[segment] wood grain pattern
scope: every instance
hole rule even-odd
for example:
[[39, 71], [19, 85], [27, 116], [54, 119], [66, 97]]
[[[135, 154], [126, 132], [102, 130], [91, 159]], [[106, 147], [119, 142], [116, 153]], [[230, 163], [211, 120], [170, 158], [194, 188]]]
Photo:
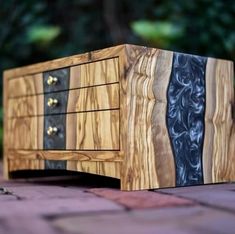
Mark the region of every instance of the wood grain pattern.
[[129, 47], [130, 51], [127, 51], [131, 61], [135, 57], [135, 62], [131, 62], [130, 67], [126, 75], [127, 79], [126, 96], [127, 103], [126, 110], [120, 110], [123, 111], [127, 111], [126, 122], [127, 120], [127, 133], [125, 153], [125, 158], [123, 164], [122, 173], [121, 188], [125, 190], [130, 190], [151, 188], [155, 188], [159, 187], [159, 182], [157, 176], [155, 165], [156, 161], [152, 139], [152, 128], [151, 119], [155, 101], [152, 88], [155, 73], [156, 59], [158, 55], [158, 51], [159, 50], [135, 47], [137, 48]]
[[67, 161], [67, 170], [83, 172], [100, 175], [107, 176], [120, 179], [120, 167], [121, 167], [119, 162], [91, 162], [81, 161], [83, 162], [77, 161]]
[[[72, 160], [68, 160], [67, 163], [67, 170], [74, 171], [83, 172], [107, 176], [120, 179], [120, 163], [118, 162], [87, 162], [85, 161], [81, 162]], [[40, 159], [16, 159], [12, 160], [8, 160], [9, 162], [9, 170], [11, 171], [26, 170], [44, 170], [45, 168], [45, 161]]]
[[39, 150], [35, 151], [27, 150], [9, 150], [8, 153], [8, 158], [12, 160], [15, 159], [33, 159], [54, 160], [70, 160], [89, 161], [93, 161], [100, 162], [105, 161], [120, 162], [123, 160], [123, 156], [121, 155], [119, 151], [73, 151], [65, 150], [67, 151], [59, 150]]
[[5, 179], [9, 179], [9, 171], [8, 156], [9, 148], [8, 150], [9, 144], [9, 132], [7, 128], [8, 124], [8, 116], [7, 112], [8, 108], [8, 91], [9, 83], [7, 78], [6, 80], [6, 76], [4, 71], [3, 78], [3, 119], [4, 123], [3, 130], [3, 175]]
[[67, 124], [66, 128], [67, 130], [66, 145], [66, 149], [91, 150], [119, 150], [119, 110], [114, 110], [110, 111], [104, 111], [88, 112], [84, 112], [76, 114], [67, 114]]
[[234, 141], [230, 139], [234, 137], [234, 122], [232, 114], [232, 107], [234, 104], [233, 69], [233, 64], [227, 61], [211, 59], [209, 58], [207, 63], [206, 84], [207, 89], [206, 98], [206, 108], [205, 119], [206, 123], [203, 155], [204, 175], [205, 183], [230, 181], [235, 180], [235, 168], [234, 164], [235, 156], [232, 152], [234, 147]]
[[8, 120], [8, 141], [9, 149], [42, 149], [43, 147], [43, 118], [41, 117], [27, 117], [25, 118], [17, 118]]
[[[119, 110], [107, 111], [84, 112], [71, 114], [66, 115], [67, 122], [66, 131], [66, 150], [73, 150], [75, 149], [80, 150], [119, 150]], [[12, 149], [32, 149], [37, 150], [43, 149], [43, 128], [44, 120], [43, 115], [39, 117], [26, 117], [10, 119], [8, 125], [8, 132], [10, 132], [8, 139]]]
[[71, 67], [70, 88], [70, 89], [75, 88], [99, 85], [104, 84], [113, 83], [119, 81], [118, 66], [118, 58], [113, 58], [115, 59], [109, 59], [96, 62], [92, 63], [89, 63]]
[[10, 159], [8, 160], [9, 166], [9, 171], [27, 170], [43, 170], [44, 168], [44, 160], [37, 159], [33, 160], [27, 159], [18, 159], [10, 160]]
[[75, 90], [70, 90], [69, 92], [68, 101], [67, 112], [73, 112], [90, 111], [94, 110], [111, 109], [115, 109], [119, 108], [119, 85], [117, 82], [116, 84], [112, 84], [108, 85], [86, 88]]
[[42, 73], [38, 73], [40, 74], [29, 75], [22, 77], [11, 79], [9, 80], [8, 91], [8, 93], [7, 91], [9, 97], [17, 97], [29, 95], [33, 95], [39, 93], [43, 93], [43, 80]]
[[166, 122], [167, 108], [167, 98], [166, 96], [169, 82], [171, 73], [172, 60], [173, 54], [172, 52], [164, 51], [160, 50], [156, 59], [156, 65], [154, 77], [155, 77], [153, 84], [153, 91], [155, 99], [155, 103], [152, 114], [152, 140], [154, 145], [154, 149], [156, 160], [155, 164], [156, 166], [156, 170], [160, 187], [171, 187], [175, 186], [176, 176], [174, 159], [170, 141]]
[[115, 109], [119, 108], [119, 83], [114, 83], [116, 84], [112, 84], [94, 87], [77, 89], [71, 90], [68, 91], [68, 97], [67, 112], [62, 112], [60, 106], [66, 100], [63, 100], [63, 95], [58, 95], [61, 93], [63, 94], [65, 92], [59, 92], [55, 94], [45, 95], [40, 95], [28, 96], [12, 99], [11, 97], [9, 100], [8, 117], [17, 117], [36, 116], [45, 114], [44, 111], [44, 96], [46, 99], [46, 104], [50, 97], [59, 101], [57, 106], [48, 107], [53, 110], [53, 114], [67, 113], [97, 110], [108, 109]]
[[44, 109], [44, 96], [42, 95], [35, 95], [33, 96], [27, 96], [19, 98], [10, 98], [8, 101], [8, 110], [7, 108], [8, 113], [8, 117], [11, 118], [19, 117], [43, 115]]
[[[44, 160], [66, 160], [67, 170], [72, 170], [114, 177], [121, 179], [121, 189], [126, 190], [152, 189], [162, 187], [175, 186], [175, 165], [166, 124], [167, 108], [167, 90], [172, 69], [172, 52], [132, 45], [119, 46], [24, 67], [9, 70], [4, 73], [4, 174], [6, 179], [11, 171], [27, 169], [44, 169]], [[205, 135], [203, 149], [203, 169], [204, 183], [213, 183], [225, 181], [235, 181], [235, 131], [234, 120], [231, 113], [234, 102], [233, 70], [231, 62], [209, 58], [206, 69], [206, 94]], [[70, 90], [67, 111], [72, 113], [66, 113], [66, 150], [43, 150], [43, 119], [49, 116], [43, 116], [43, 105], [35, 107], [33, 105], [40, 105], [41, 101], [32, 95], [36, 93], [43, 93], [42, 73], [71, 66]], [[22, 113], [35, 116], [30, 118], [21, 116]], [[27, 96], [18, 101], [19, 96]], [[9, 119], [10, 115], [18, 118]], [[61, 115], [49, 115], [52, 117]], [[18, 91], [15, 87], [20, 87]]]

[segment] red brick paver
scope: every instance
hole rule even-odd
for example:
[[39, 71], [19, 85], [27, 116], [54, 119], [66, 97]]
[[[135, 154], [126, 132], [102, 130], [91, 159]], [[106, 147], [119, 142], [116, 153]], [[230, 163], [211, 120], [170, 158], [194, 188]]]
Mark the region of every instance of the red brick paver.
[[158, 208], [161, 207], [182, 206], [189, 205], [194, 205], [194, 202], [190, 200], [176, 197], [174, 196], [162, 194], [154, 192], [146, 191], [139, 191], [127, 192], [111, 189], [106, 189], [98, 188], [96, 189], [89, 189], [88, 191], [97, 195], [116, 202], [125, 206], [126, 207], [133, 209]]
[[113, 180], [106, 178], [76, 175], [75, 176], [22, 179], [4, 181], [0, 173], [0, 187], [4, 187], [0, 192], [0, 234], [82, 234], [94, 234], [98, 233], [107, 234], [133, 234], [172, 233], [176, 234], [189, 233], [198, 233], [202, 234], [215, 233], [222, 233], [229, 234], [234, 233], [235, 227], [235, 199], [235, 184], [229, 184], [201, 186], [150, 191], [123, 192], [119, 190], [117, 180]]

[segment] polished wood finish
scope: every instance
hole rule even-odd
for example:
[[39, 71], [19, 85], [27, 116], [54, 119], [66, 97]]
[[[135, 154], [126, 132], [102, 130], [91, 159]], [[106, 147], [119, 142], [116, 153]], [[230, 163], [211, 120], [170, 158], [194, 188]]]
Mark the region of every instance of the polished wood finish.
[[119, 130], [119, 110], [112, 110], [110, 111], [85, 112], [74, 114], [67, 114], [67, 123], [66, 130], [67, 128], [66, 145], [66, 149], [89, 150], [119, 150], [119, 137], [120, 139]]
[[[120, 162], [100, 162], [88, 161], [90, 162], [84, 161], [80, 161], [68, 160], [66, 169], [72, 171], [76, 171], [94, 174], [112, 177], [115, 178], [120, 179], [120, 170], [121, 166]], [[22, 170], [44, 170], [45, 168], [45, 161], [41, 159], [9, 159], [9, 170], [13, 172], [15, 171]]]
[[85, 87], [93, 86], [105, 84], [117, 82], [119, 80], [118, 67], [118, 58], [113, 58], [115, 59], [109, 59], [96, 62], [92, 63], [89, 63], [71, 67], [70, 88], [74, 88]]
[[[68, 100], [67, 109], [66, 113], [89, 111], [109, 109], [115, 109], [119, 108], [119, 83], [113, 83], [113, 84], [77, 89], [73, 89], [68, 91]], [[44, 114], [44, 95], [39, 95], [27, 96], [16, 98], [9, 98], [8, 117], [13, 118], [19, 117], [36, 116]], [[63, 100], [52, 99], [59, 102], [55, 105], [51, 105], [50, 108], [54, 110], [54, 113], [60, 114], [62, 109], [58, 107], [65, 101]], [[49, 97], [45, 96], [46, 98], [47, 106], [49, 100], [53, 95], [53, 94]], [[62, 91], [58, 93], [63, 93]]]
[[[30, 169], [45, 169], [45, 160], [66, 160], [67, 170], [72, 170], [108, 176], [120, 179], [122, 190], [150, 189], [176, 186], [176, 172], [175, 159], [166, 118], [168, 114], [168, 100], [167, 95], [172, 72], [173, 52], [132, 45], [121, 45], [115, 47], [28, 66], [9, 70], [4, 72], [4, 174], [7, 179], [11, 171]], [[208, 58], [205, 73], [205, 127], [202, 154], [203, 175], [204, 183], [214, 183], [235, 180], [235, 128], [233, 112], [234, 100], [233, 70], [232, 62]], [[42, 77], [44, 72], [66, 67], [70, 69], [70, 77], [66, 110], [66, 141], [65, 150], [43, 150], [43, 126], [45, 117], [44, 106], [46, 94], [44, 94]], [[57, 113], [51, 117], [60, 115], [63, 113]]]
[[107, 176], [115, 178], [120, 179], [120, 170], [121, 166], [120, 162], [96, 162], [78, 161], [67, 161], [67, 170], [83, 172], [100, 175], [105, 176]]
[[65, 151], [57, 150], [37, 150], [37, 152], [35, 155], [35, 151], [27, 150], [10, 149], [8, 153], [8, 158], [12, 160], [19, 159], [28, 159], [32, 160], [36, 159], [49, 160], [58, 160], [56, 159], [64, 160], [68, 160], [89, 161], [94, 161], [98, 162], [109, 161], [122, 162], [123, 158], [119, 151], [111, 150], [113, 151], [84, 151], [86, 150], [80, 151], [73, 151], [67, 150], [65, 154]]
[[8, 126], [7, 130], [8, 134], [8, 141], [9, 149], [22, 149], [33, 150], [42, 149], [43, 147], [43, 126], [44, 122], [42, 117], [24, 117], [26, 118], [21, 118], [9, 119], [8, 122]]
[[22, 77], [12, 78], [14, 79], [9, 79], [8, 92], [8, 97], [14, 98], [23, 96], [32, 95], [43, 93], [43, 82], [42, 73], [38, 73], [40, 74], [27, 75]]
[[69, 93], [68, 99], [67, 112], [76, 112], [89, 111], [98, 110], [111, 109], [115, 109], [119, 108], [119, 83], [115, 83], [113, 84], [105, 85], [93, 87], [74, 90], [70, 90]]
[[[66, 149], [69, 150], [119, 150], [119, 110], [106, 110], [104, 111], [86, 112], [70, 114], [66, 115], [67, 120]], [[44, 120], [43, 116], [35, 117], [30, 117], [14, 118], [9, 120], [8, 125], [8, 130], [9, 134], [8, 138], [10, 147], [10, 149], [33, 150], [43, 150], [43, 128]], [[51, 135], [51, 139], [57, 137], [56, 132], [55, 135]]]
[[234, 132], [234, 126], [235, 126], [233, 113], [234, 99], [234, 90], [233, 81], [234, 77], [233, 72], [233, 63], [228, 61], [209, 58], [207, 65], [206, 83], [207, 90], [206, 95], [206, 104], [205, 123], [206, 121], [205, 136], [203, 154], [204, 177], [206, 183], [222, 182], [235, 180], [235, 167], [234, 163], [235, 155], [233, 152], [235, 143]]

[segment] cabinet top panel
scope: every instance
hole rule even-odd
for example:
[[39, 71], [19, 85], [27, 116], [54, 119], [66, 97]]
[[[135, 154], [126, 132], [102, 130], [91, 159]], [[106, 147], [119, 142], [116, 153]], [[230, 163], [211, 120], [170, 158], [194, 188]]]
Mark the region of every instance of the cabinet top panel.
[[126, 55], [127, 57], [123, 59], [123, 62], [127, 62], [125, 60], [130, 58], [135, 59], [136, 57], [135, 55], [149, 49], [155, 49], [153, 48], [149, 48], [145, 46], [140, 46], [128, 44], [123, 44], [116, 46], [107, 48], [93, 51], [80, 54], [62, 58], [52, 60], [44, 62], [34, 64], [22, 67], [10, 69], [4, 71], [4, 78], [6, 79], [15, 78], [21, 76], [38, 73], [52, 70], [66, 67], [78, 65], [106, 59], [111, 58], [118, 57]]

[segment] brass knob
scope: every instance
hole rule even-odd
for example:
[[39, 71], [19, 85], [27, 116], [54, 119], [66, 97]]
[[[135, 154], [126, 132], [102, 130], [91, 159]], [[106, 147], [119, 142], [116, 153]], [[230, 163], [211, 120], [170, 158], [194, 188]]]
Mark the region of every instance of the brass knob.
[[58, 82], [58, 78], [57, 77], [49, 76], [47, 80], [47, 84], [49, 85], [53, 85], [57, 83]]
[[55, 127], [51, 127], [51, 126], [47, 129], [47, 133], [49, 136], [54, 135], [58, 132], [58, 129]]
[[47, 102], [47, 105], [50, 107], [56, 106], [58, 104], [58, 100], [57, 99], [49, 98]]

